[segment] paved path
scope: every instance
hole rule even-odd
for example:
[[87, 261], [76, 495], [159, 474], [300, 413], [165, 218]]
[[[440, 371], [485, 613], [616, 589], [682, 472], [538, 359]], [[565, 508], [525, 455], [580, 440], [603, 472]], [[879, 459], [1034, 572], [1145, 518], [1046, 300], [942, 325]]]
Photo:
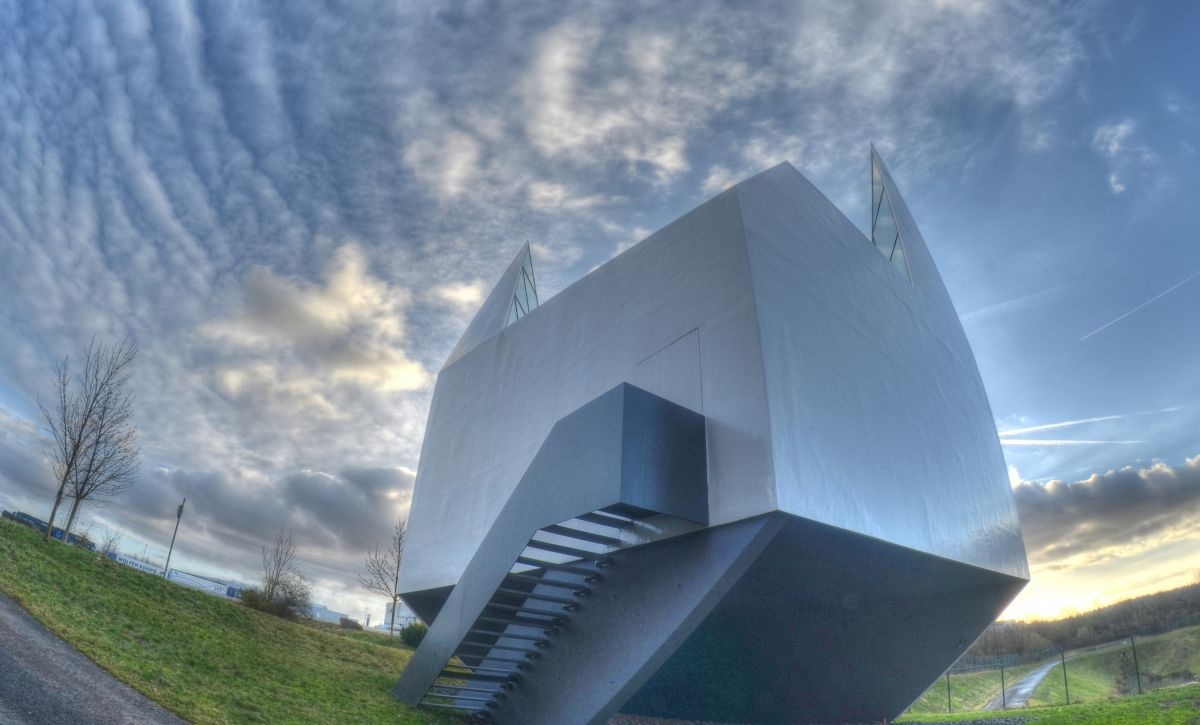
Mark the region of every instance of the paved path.
[[[1007, 708], [1019, 708], [1027, 706], [1029, 700], [1037, 686], [1053, 668], [1062, 663], [1058, 661], [1052, 661], [1034, 670], [1013, 684], [1006, 692]], [[1002, 709], [1004, 701], [998, 696], [984, 710], [993, 711]]]
[[97, 725], [183, 725], [184, 722], [113, 677], [36, 621], [10, 599], [0, 594], [0, 725], [13, 725], [93, 723]]

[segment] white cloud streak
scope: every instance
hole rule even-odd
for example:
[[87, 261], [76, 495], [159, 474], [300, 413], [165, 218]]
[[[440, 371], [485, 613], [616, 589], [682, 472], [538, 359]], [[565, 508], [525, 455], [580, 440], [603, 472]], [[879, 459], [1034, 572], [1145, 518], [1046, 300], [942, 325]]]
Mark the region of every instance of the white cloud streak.
[[1143, 440], [1086, 440], [1064, 439], [1026, 439], [1000, 438], [1001, 446], [1026, 447], [1057, 447], [1080, 446], [1123, 445], [1141, 444], [1147, 442]]
[[999, 436], [1004, 437], [1058, 429], [1102, 422], [1126, 419], [1133, 417], [1176, 412], [1183, 409], [1182, 406], [1175, 406], [1162, 409], [1125, 414], [1112, 415], [1063, 421], [1000, 431]]
[[1197, 271], [1175, 284], [1101, 326], [1082, 336], [1078, 341], [1082, 342], [1118, 323], [1188, 283], [1200, 275], [1200, 271]]

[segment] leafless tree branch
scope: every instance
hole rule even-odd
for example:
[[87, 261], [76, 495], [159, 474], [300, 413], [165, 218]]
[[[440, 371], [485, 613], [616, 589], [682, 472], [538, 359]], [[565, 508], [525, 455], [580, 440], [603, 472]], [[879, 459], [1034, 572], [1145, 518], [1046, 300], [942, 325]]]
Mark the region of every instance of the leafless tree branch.
[[389, 599], [392, 605], [392, 617], [389, 623], [389, 636], [394, 636], [394, 629], [396, 609], [401, 597], [398, 591], [398, 580], [400, 564], [403, 554], [406, 526], [405, 520], [400, 520], [396, 526], [388, 546], [382, 547], [378, 545], [368, 552], [364, 565], [365, 573], [359, 576], [359, 583], [367, 589]]
[[140, 468], [137, 432], [133, 422], [133, 395], [128, 389], [138, 348], [129, 338], [114, 345], [99, 344], [93, 339], [87, 350], [82, 371], [78, 375], [72, 376], [69, 355], [53, 365], [55, 400], [49, 407], [39, 399], [39, 406], [52, 442], [51, 463], [59, 484], [44, 539], [48, 540], [52, 534], [59, 507], [65, 497], [73, 500], [66, 530], [70, 531], [84, 502], [108, 500], [117, 495], [135, 480]]

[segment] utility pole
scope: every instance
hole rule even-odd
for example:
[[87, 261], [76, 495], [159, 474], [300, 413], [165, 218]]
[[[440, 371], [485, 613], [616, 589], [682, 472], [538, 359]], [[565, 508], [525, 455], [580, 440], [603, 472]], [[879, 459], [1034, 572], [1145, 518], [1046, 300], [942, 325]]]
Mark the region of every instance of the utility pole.
[[169, 565], [174, 545], [185, 504], [186, 504], [186, 499], [185, 497], [177, 510], [177, 520], [168, 553], [165, 566], [164, 567], [163, 576], [167, 577], [169, 570]]

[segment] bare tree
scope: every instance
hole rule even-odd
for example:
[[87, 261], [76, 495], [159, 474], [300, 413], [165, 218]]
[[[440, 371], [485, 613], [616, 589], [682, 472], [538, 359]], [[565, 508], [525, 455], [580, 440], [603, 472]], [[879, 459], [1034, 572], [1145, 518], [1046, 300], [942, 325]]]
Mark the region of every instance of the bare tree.
[[137, 351], [137, 347], [127, 341], [106, 350], [102, 347], [98, 348], [102, 359], [102, 367], [121, 371], [99, 396], [90, 436], [86, 436], [87, 448], [68, 486], [68, 494], [73, 500], [66, 529], [70, 531], [84, 502], [108, 503], [133, 483], [141, 469], [137, 430], [133, 423], [133, 395], [124, 388], [132, 373], [132, 363]]
[[395, 528], [389, 546], [383, 547], [378, 545], [368, 552], [364, 567], [366, 573], [359, 576], [359, 583], [370, 591], [380, 594], [390, 600], [392, 616], [389, 625], [389, 637], [394, 636], [395, 615], [400, 596], [398, 589], [399, 568], [403, 553], [406, 525], [404, 520], [399, 520]]
[[262, 550], [263, 584], [262, 591], [267, 600], [274, 600], [283, 590], [289, 580], [300, 575], [296, 561], [297, 547], [292, 531], [281, 529], [270, 546], [263, 545]]
[[262, 564], [263, 568], [262, 587], [247, 589], [243, 594], [243, 601], [254, 608], [286, 618], [310, 617], [311, 606], [310, 602], [311, 586], [299, 570], [297, 558], [298, 548], [291, 530], [280, 529], [271, 545], [262, 547]]
[[59, 484], [44, 537], [48, 541], [52, 534], [59, 508], [65, 496], [74, 498], [67, 530], [73, 525], [80, 506], [87, 500], [110, 499], [130, 484], [140, 469], [136, 430], [132, 423], [132, 394], [126, 389], [133, 373], [132, 365], [138, 349], [136, 344], [127, 339], [115, 345], [91, 342], [87, 350], [82, 371], [72, 377], [69, 355], [53, 365], [55, 400], [48, 408], [39, 398], [39, 405], [52, 441], [51, 463]]
[[111, 554], [116, 553], [118, 545], [125, 532], [124, 530], [106, 529], [101, 537], [101, 554], [107, 557]]

